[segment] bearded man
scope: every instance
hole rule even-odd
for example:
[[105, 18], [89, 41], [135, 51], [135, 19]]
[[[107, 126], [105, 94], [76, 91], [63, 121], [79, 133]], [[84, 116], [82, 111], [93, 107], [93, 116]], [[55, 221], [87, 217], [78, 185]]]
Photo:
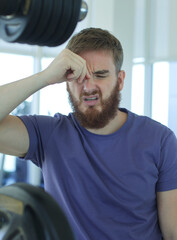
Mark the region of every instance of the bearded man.
[[[53, 196], [65, 213], [77, 240], [157, 240], [164, 239], [168, 240], [177, 239], [177, 139], [171, 130], [147, 117], [137, 115], [124, 108], [119, 108], [120, 98], [120, 92], [124, 87], [125, 72], [121, 69], [123, 60], [123, 51], [119, 40], [107, 31], [95, 27], [83, 30], [72, 38], [66, 47], [44, 71], [27, 78], [0, 87], [0, 152], [17, 156], [30, 160], [42, 169], [45, 190]], [[32, 94], [40, 89], [52, 84], [58, 84], [62, 82], [66, 82], [69, 99], [74, 111], [67, 116], [57, 113], [54, 117], [44, 116], [14, 116], [8, 115], [14, 108]]]

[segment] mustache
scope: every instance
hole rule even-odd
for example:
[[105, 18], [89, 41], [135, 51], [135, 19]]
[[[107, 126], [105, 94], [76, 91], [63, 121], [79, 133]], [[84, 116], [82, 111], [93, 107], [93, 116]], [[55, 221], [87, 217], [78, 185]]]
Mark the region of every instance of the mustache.
[[84, 91], [82, 92], [80, 96], [82, 98], [84, 96], [96, 95], [97, 93], [100, 97], [101, 96], [101, 92], [98, 90], [93, 90], [88, 92]]

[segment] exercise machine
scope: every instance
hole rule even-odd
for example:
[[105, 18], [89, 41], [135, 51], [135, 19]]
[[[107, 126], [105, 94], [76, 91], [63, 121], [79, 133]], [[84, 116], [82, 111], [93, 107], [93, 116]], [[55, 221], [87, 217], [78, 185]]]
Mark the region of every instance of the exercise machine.
[[0, 0], [0, 37], [5, 41], [13, 43], [15, 42], [20, 43], [24, 43], [32, 45], [46, 46], [53, 47], [63, 44], [72, 34], [78, 22], [83, 20], [86, 16], [88, 11], [88, 7], [85, 1], [79, 0]]
[[55, 200], [48, 194], [42, 188], [23, 183], [16, 183], [11, 185], [0, 188], [0, 240], [73, 240], [75, 239], [67, 219]]

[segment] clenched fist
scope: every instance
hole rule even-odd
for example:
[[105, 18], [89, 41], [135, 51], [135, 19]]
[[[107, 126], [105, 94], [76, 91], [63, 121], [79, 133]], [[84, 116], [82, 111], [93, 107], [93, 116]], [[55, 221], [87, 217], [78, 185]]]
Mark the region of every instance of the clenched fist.
[[44, 70], [47, 81], [47, 85], [58, 83], [61, 83], [67, 81], [77, 80], [81, 83], [84, 79], [85, 77], [89, 77], [89, 70], [88, 72], [86, 61], [78, 55], [67, 49], [64, 49], [52, 62], [48, 67]]

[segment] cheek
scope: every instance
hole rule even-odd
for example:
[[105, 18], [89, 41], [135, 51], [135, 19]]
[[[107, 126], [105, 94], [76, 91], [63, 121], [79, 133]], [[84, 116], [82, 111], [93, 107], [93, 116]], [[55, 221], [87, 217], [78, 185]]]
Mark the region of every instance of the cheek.
[[101, 92], [106, 96], [109, 95], [110, 90], [112, 90], [113, 86], [113, 84], [108, 83], [106, 84], [105, 85], [100, 87]]
[[105, 87], [101, 86], [103, 87], [100, 87], [100, 89], [103, 95], [103, 98], [106, 98], [110, 96], [110, 94], [115, 87], [116, 87], [117, 83], [115, 80], [114, 82], [112, 81], [108, 82], [106, 82], [108, 83], [103, 86]]
[[71, 82], [67, 83], [67, 85], [73, 95], [77, 98], [79, 98], [80, 95], [82, 91], [82, 87], [81, 84], [79, 84], [74, 82]]

